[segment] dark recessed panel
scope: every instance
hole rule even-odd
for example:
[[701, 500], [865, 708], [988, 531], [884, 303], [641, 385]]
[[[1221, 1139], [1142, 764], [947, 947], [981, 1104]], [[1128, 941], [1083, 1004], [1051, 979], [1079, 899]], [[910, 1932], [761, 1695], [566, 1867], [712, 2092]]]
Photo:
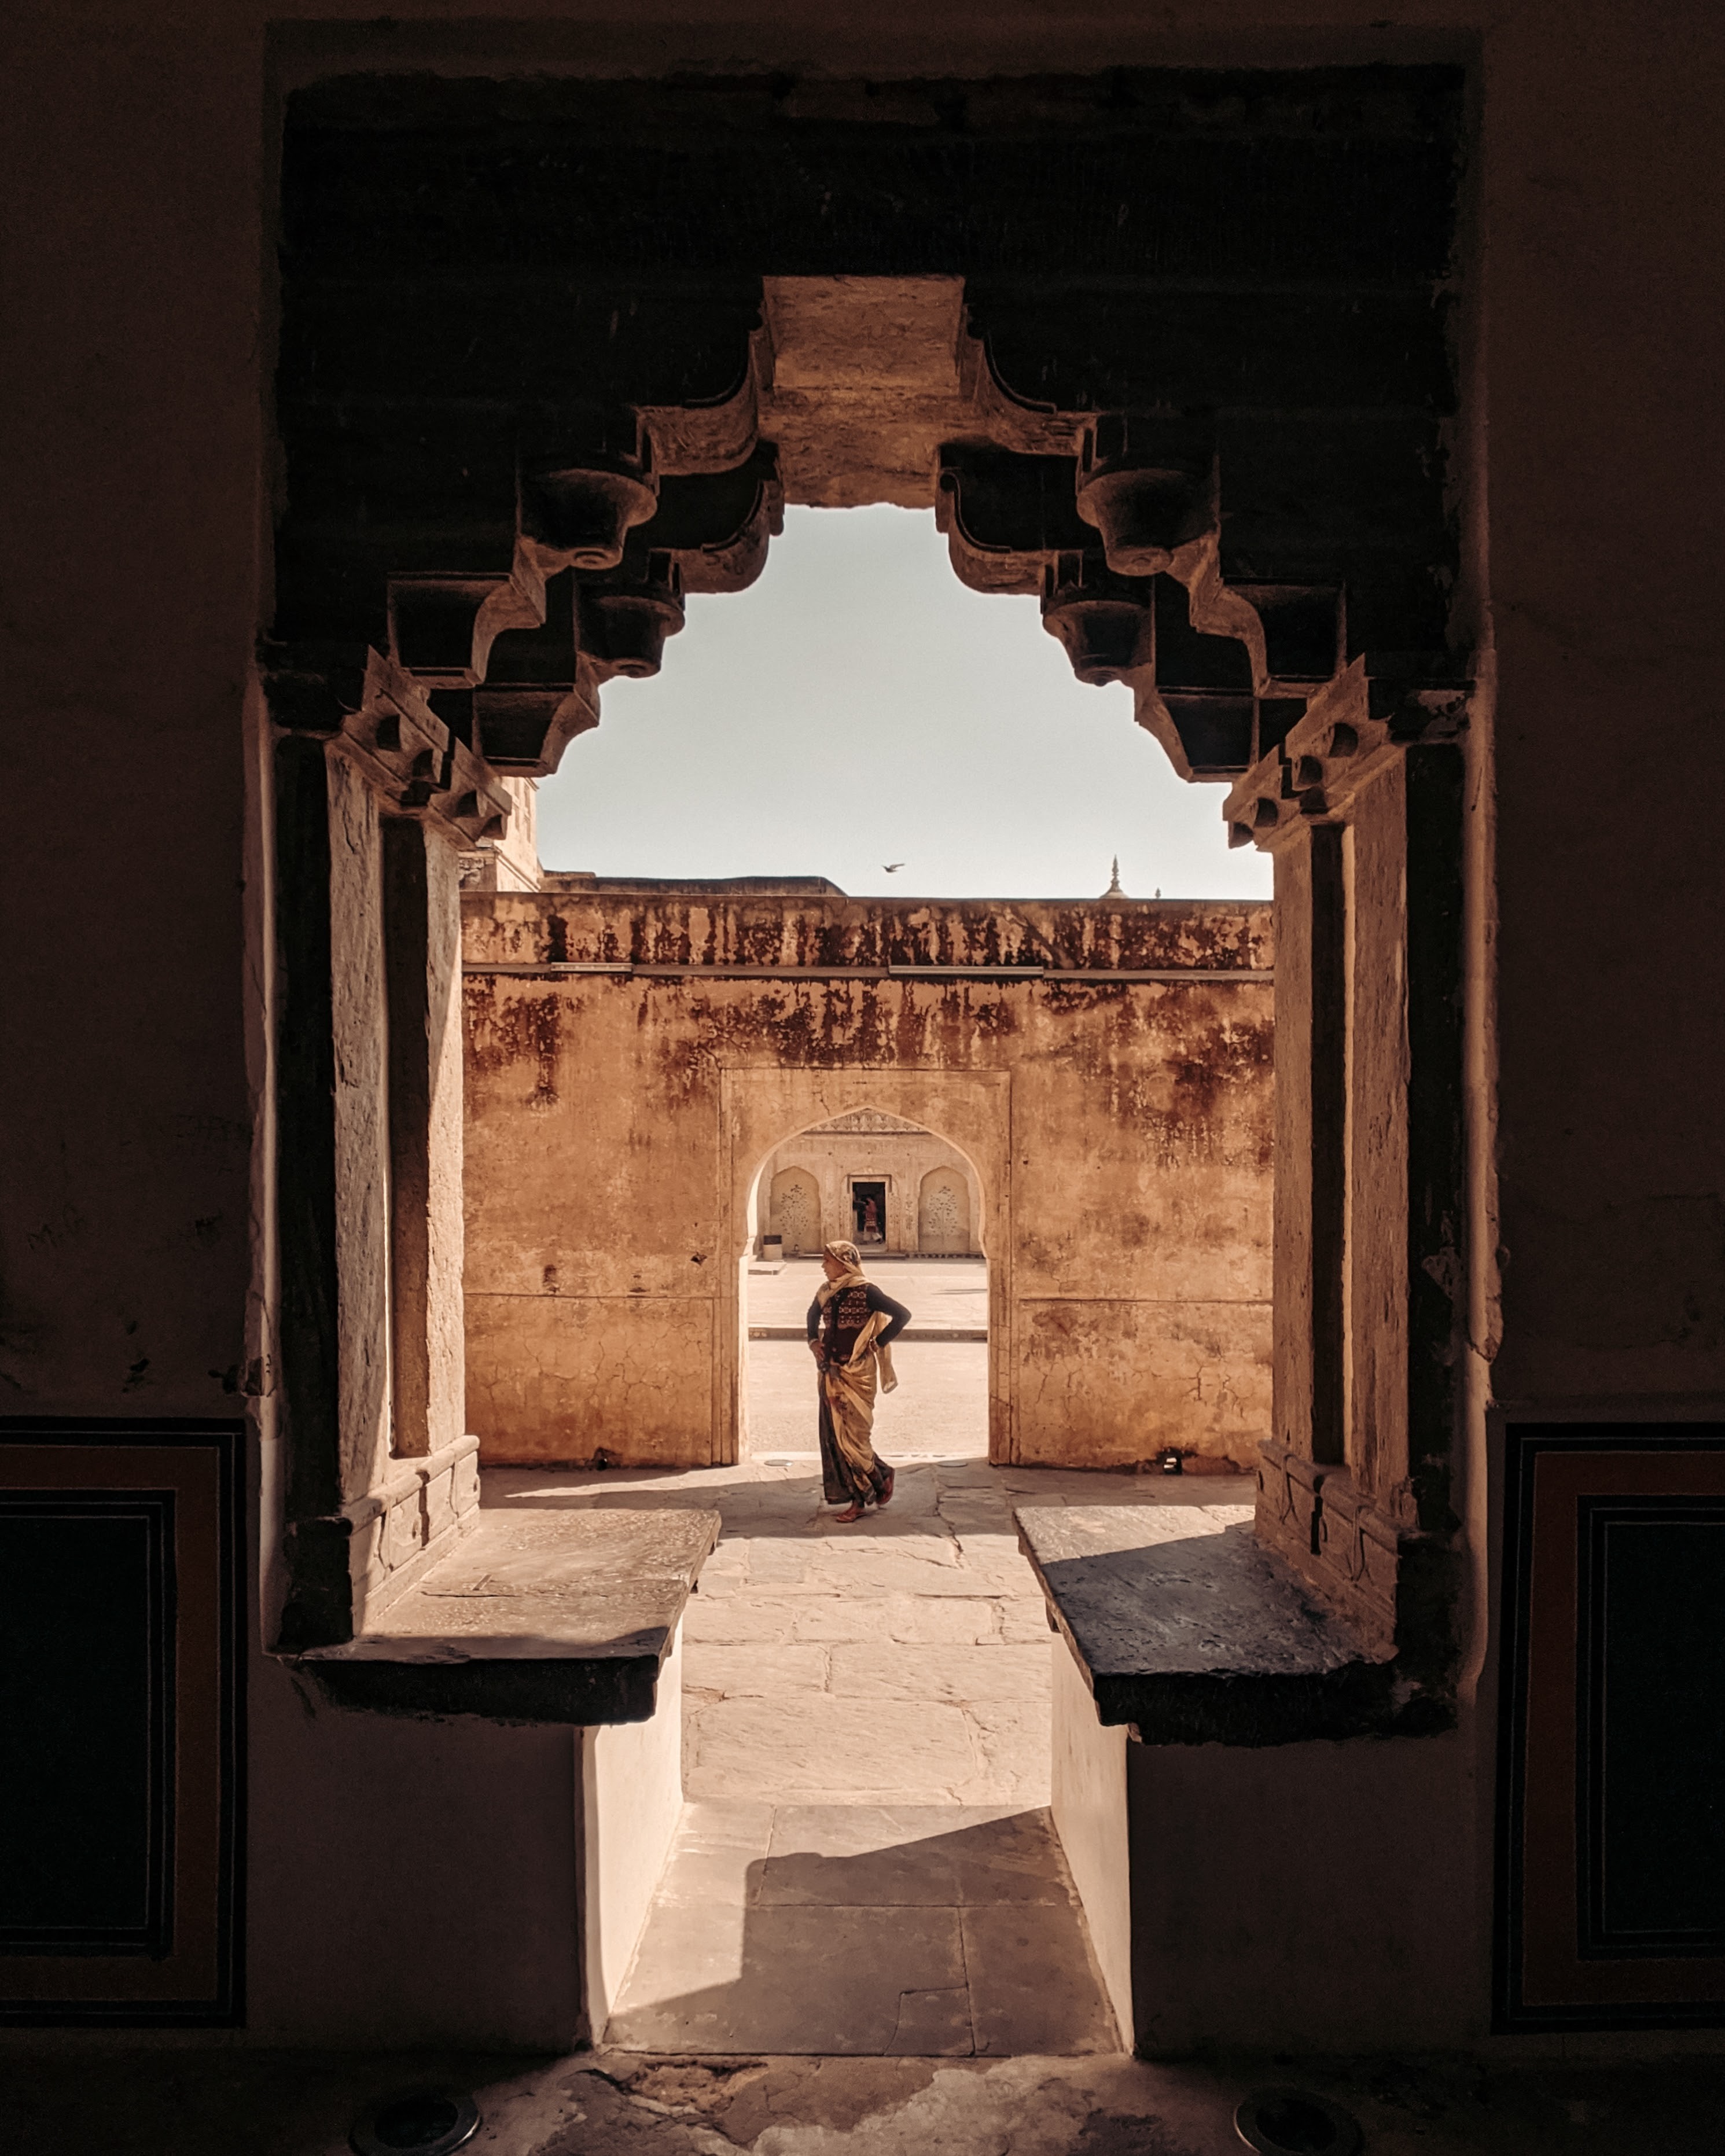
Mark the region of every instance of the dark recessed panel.
[[1495, 2021], [1500, 2031], [1725, 2025], [1725, 1426], [1513, 1424], [1507, 1432]]
[[0, 2022], [74, 2025], [231, 2024], [240, 2020], [244, 1623], [243, 1424], [205, 1422], [0, 1419]]
[[1578, 1704], [1582, 1731], [1582, 1948], [1589, 1956], [1725, 1956], [1725, 1502], [1698, 1496], [1684, 1500], [1584, 1498], [1578, 1521], [1581, 1614]]
[[142, 1491], [126, 1496], [76, 1491], [0, 1493], [0, 1825], [8, 1860], [0, 1869], [0, 1953], [162, 1953], [166, 1948], [172, 1838], [169, 1764], [173, 1705], [173, 1493]]

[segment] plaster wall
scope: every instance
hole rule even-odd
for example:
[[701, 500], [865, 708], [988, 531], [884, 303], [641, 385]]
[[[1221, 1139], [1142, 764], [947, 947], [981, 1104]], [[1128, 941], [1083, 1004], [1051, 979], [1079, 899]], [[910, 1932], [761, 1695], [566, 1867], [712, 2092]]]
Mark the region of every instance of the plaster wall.
[[583, 1799], [578, 1730], [499, 1727], [470, 1717], [433, 1721], [341, 1712], [317, 1702], [278, 1664], [264, 1658], [254, 1669], [247, 2030], [254, 2041], [353, 2048], [468, 2044], [569, 2049], [583, 2035], [578, 1837]]
[[1261, 2051], [1363, 2051], [1461, 2046], [1483, 2034], [1486, 1999], [1476, 1971], [1481, 1943], [1476, 1927], [1481, 1845], [1473, 1830], [1475, 1732], [1437, 1738], [1271, 1746], [1125, 1746], [1132, 1912], [1132, 1998], [1137, 2047], [1146, 2056], [1183, 2056], [1200, 2043]]
[[645, 1722], [586, 1728], [578, 1733], [581, 1756], [582, 1915], [583, 1944], [583, 2007], [593, 2041], [599, 2041], [631, 1964], [682, 1814], [682, 1649], [680, 1629], [661, 1669], [655, 1713]]
[[[998, 1459], [1101, 1466], [1135, 1462], [1167, 1446], [1249, 1467], [1268, 1428], [1271, 989], [1266, 981], [1099, 983], [468, 973], [468, 1417], [488, 1460], [698, 1465], [734, 1457], [738, 1430], [739, 1261], [755, 1245], [758, 1173], [793, 1132], [866, 1107], [938, 1131], [972, 1166], [991, 1269], [991, 1445]], [[1092, 967], [1269, 966], [1269, 908], [1252, 904], [905, 902], [594, 891], [467, 897], [469, 967], [566, 963], [870, 964], [886, 948], [976, 965], [1024, 949]]]
[[1065, 1639], [1057, 1637], [1052, 1645], [1051, 1751], [1051, 1807], [1054, 1820], [1084, 1911], [1091, 1942], [1123, 2041], [1130, 2048], [1134, 2028], [1130, 1843], [1127, 1790], [1128, 1730], [1123, 1726], [1106, 1727], [1100, 1722], [1084, 1671]]

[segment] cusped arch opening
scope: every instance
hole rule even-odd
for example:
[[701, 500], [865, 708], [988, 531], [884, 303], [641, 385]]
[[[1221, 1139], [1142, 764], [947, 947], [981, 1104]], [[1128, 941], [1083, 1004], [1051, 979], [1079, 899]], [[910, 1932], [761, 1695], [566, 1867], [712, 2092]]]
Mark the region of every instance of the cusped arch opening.
[[[818, 1116], [783, 1132], [758, 1158], [749, 1183], [740, 1259], [745, 1263], [772, 1254], [787, 1258], [816, 1256], [828, 1240], [852, 1240], [866, 1255], [968, 1257], [987, 1262], [988, 1190], [983, 1174], [970, 1151], [936, 1124], [918, 1122], [874, 1103], [864, 1103], [834, 1115]], [[836, 1164], [825, 1178], [813, 1163], [786, 1158], [803, 1140], [865, 1141], [874, 1138], [881, 1159], [871, 1161], [865, 1142], [850, 1147], [850, 1165]], [[952, 1158], [910, 1159], [888, 1165], [894, 1140], [921, 1139]], [[887, 1188], [875, 1200], [877, 1235], [866, 1232], [869, 1187], [884, 1183]]]

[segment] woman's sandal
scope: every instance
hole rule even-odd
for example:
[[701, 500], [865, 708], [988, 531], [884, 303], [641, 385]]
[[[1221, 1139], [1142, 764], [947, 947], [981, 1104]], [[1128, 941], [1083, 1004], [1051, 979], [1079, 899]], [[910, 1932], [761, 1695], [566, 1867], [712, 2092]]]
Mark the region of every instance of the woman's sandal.
[[865, 1508], [854, 1501], [848, 1509], [831, 1516], [834, 1523], [841, 1524], [850, 1523], [865, 1517]]
[[891, 1469], [884, 1469], [885, 1487], [876, 1498], [877, 1506], [883, 1507], [891, 1501], [896, 1481], [896, 1472]]

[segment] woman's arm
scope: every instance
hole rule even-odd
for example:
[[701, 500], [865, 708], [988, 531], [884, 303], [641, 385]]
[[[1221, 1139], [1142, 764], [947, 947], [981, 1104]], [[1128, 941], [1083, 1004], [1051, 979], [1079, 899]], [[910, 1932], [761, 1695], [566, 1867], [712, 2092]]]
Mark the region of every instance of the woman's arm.
[[819, 1335], [823, 1307], [818, 1295], [809, 1307], [806, 1319], [808, 1343], [818, 1358], [821, 1353]]
[[885, 1294], [877, 1286], [870, 1282], [866, 1291], [868, 1307], [871, 1312], [886, 1312], [891, 1322], [880, 1337], [881, 1344], [890, 1344], [901, 1332], [911, 1320], [911, 1314], [907, 1308]]

